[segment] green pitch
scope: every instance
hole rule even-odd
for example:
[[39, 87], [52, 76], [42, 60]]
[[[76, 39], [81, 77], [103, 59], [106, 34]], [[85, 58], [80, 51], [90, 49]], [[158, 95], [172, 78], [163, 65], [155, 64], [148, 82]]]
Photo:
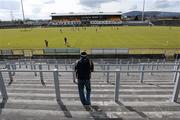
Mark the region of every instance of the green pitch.
[[[29, 29], [31, 28], [25, 29], [0, 29], [0, 49], [5, 48], [17, 49], [45, 48], [45, 45], [44, 40], [47, 39], [49, 43], [49, 48], [66, 48], [68, 47], [85, 49], [98, 48], [180, 48], [180, 27], [91, 27], [81, 28], [83, 27], [75, 28], [69, 28], [71, 27], [62, 28], [58, 27], [60, 28], [35, 28]], [[67, 37], [67, 41], [68, 43], [66, 46], [64, 43], [64, 37]]]

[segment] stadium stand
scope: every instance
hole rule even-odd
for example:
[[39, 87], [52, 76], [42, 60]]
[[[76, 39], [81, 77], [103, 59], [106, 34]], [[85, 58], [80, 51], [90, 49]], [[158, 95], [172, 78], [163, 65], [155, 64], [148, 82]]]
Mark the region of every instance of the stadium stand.
[[69, 13], [67, 14], [51, 14], [52, 20], [49, 25], [58, 26], [58, 25], [69, 26], [83, 26], [100, 25], [122, 25], [122, 18], [121, 20], [122, 14], [120, 13], [85, 13], [87, 14], [83, 13]]
[[[8, 96], [8, 100], [3, 100], [0, 95], [0, 100], [4, 101], [1, 103], [0, 114], [0, 119], [16, 119], [20, 120], [29, 119], [40, 119], [47, 120], [51, 119], [55, 120], [64, 119], [85, 119], [89, 120], [96, 119], [115, 119], [122, 120], [120, 119], [135, 120], [140, 120], [151, 119], [160, 120], [169, 119], [176, 120], [180, 119], [180, 110], [179, 103], [174, 103], [170, 101], [172, 96], [172, 91], [174, 86], [174, 82], [172, 81], [173, 75], [172, 73], [167, 74], [154, 72], [153, 75], [147, 73], [144, 77], [144, 83], [141, 83], [139, 77], [139, 73], [130, 73], [128, 76], [125, 72], [120, 75], [120, 82], [119, 101], [114, 102], [115, 78], [116, 78], [114, 73], [109, 73], [109, 83], [106, 82], [107, 74], [95, 72], [92, 75], [91, 86], [92, 84], [92, 109], [88, 110], [82, 106], [79, 100], [78, 91], [77, 85], [73, 81], [73, 77], [72, 72], [67, 72], [73, 69], [69, 66], [66, 72], [59, 72], [59, 80], [60, 96], [60, 100], [56, 102], [56, 98], [54, 86], [54, 77], [52, 72], [43, 73], [43, 77], [46, 86], [41, 85], [40, 78], [39, 80], [40, 75], [37, 71], [36, 76], [35, 75], [33, 69], [27, 60], [27, 64], [21, 64], [21, 69], [18, 64], [15, 70], [28, 70], [33, 72], [16, 72], [13, 77], [13, 81], [9, 86], [9, 74], [6, 72], [1, 72], [3, 75], [3, 79], [5, 83]], [[166, 66], [162, 65], [164, 66], [159, 66], [159, 70], [167, 69], [172, 70], [174, 66]], [[104, 69], [95, 62], [95, 63], [95, 71]], [[58, 64], [60, 71], [66, 70], [65, 66], [62, 64]], [[41, 63], [43, 70], [47, 70], [48, 68], [47, 64]], [[112, 71], [120, 67], [116, 65], [109, 68]], [[140, 67], [134, 66], [130, 66], [130, 70], [136, 70]], [[50, 63], [50, 70], [55, 69], [55, 65]], [[127, 70], [129, 66], [121, 66], [122, 70]], [[151, 69], [151, 64], [150, 67], [146, 66], [146, 69]], [[3, 65], [1, 62], [0, 69]], [[157, 69], [155, 66], [152, 68]], [[59, 62], [55, 62], [56, 65]], [[58, 61], [61, 62], [62, 60]]]

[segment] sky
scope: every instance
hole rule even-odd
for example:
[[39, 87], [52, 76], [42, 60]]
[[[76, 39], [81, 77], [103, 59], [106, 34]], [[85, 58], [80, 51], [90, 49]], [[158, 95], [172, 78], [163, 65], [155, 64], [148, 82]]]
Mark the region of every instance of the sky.
[[[76, 13], [83, 12], [116, 12], [120, 11], [124, 13], [125, 12], [133, 11], [136, 10], [141, 11], [142, 9], [143, 4], [143, 0], [22, 0], [23, 2], [25, 18], [28, 19], [51, 19], [50, 14], [53, 13], [67, 13], [72, 12]], [[22, 19], [22, 17], [21, 0], [0, 0], [0, 20], [11, 20]], [[145, 11], [161, 11], [176, 12], [180, 12], [180, 0], [146, 0]]]

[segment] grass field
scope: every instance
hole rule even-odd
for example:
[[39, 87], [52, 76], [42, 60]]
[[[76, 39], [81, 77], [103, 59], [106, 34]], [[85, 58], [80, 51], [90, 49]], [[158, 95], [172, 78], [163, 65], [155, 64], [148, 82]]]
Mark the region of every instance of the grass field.
[[[7, 48], [16, 49], [18, 48], [23, 49], [44, 48], [45, 46], [44, 40], [47, 39], [49, 42], [49, 48], [64, 48], [68, 47], [64, 44], [64, 37], [67, 37], [69, 45], [69, 47], [76, 48], [86, 49], [97, 48], [180, 48], [180, 27], [87, 27], [86, 29], [81, 27], [77, 28], [72, 28], [68, 27], [66, 28], [35, 28], [29, 29], [31, 28], [25, 29], [0, 29], [0, 49]], [[60, 32], [60, 29], [62, 29], [63, 32]]]

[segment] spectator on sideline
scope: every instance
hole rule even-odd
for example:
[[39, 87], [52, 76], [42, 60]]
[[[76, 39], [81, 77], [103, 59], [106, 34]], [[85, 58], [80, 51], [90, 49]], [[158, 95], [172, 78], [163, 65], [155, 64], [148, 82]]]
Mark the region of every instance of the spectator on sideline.
[[[92, 61], [87, 57], [87, 53], [85, 52], [81, 52], [81, 54], [80, 59], [76, 61], [75, 68], [76, 76], [78, 80], [78, 87], [80, 99], [82, 104], [85, 105], [91, 105], [91, 97], [90, 99], [91, 91], [91, 81], [90, 83], [91, 75], [91, 71], [92, 73], [94, 69], [94, 65]], [[86, 89], [86, 93], [85, 91]]]

